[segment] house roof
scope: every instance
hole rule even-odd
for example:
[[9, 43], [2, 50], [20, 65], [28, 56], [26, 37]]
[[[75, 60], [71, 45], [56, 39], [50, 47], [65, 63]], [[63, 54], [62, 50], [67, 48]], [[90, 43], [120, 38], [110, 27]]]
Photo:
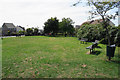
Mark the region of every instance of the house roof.
[[96, 20], [87, 21], [83, 23], [82, 24], [82, 25], [87, 23], [90, 24], [98, 24], [102, 22], [104, 20], [100, 19], [96, 19]]
[[6, 23], [2, 24], [5, 25], [9, 28], [15, 28], [15, 27], [13, 23]]
[[16, 26], [16, 28], [19, 32], [20, 29], [20, 31], [24, 31], [23, 27], [19, 26]]
[[[87, 21], [83, 23], [82, 24], [82, 25], [87, 23], [90, 24], [99, 24], [104, 20], [100, 19], [95, 19], [97, 20]], [[114, 26], [112, 25], [116, 25], [111, 21], [109, 19], [109, 25]]]

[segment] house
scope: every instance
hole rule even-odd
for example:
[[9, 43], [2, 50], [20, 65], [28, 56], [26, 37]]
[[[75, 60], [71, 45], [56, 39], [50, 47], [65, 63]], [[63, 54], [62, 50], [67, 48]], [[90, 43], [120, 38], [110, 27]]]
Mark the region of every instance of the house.
[[8, 32], [12, 33], [16, 33], [16, 28], [13, 23], [4, 23], [2, 26], [2, 35], [4, 36], [8, 35]]
[[[18, 26], [16, 26], [12, 23], [4, 23], [2, 26], [2, 28], [0, 28], [0, 33], [1, 31], [0, 35], [6, 36], [10, 33], [11, 34], [16, 34], [16, 32], [23, 31], [25, 31], [24, 27]], [[8, 32], [9, 32], [9, 33], [8, 34]]]
[[18, 26], [16, 26], [16, 30], [17, 32], [21, 31], [25, 31], [24, 27]]
[[80, 28], [81, 25], [76, 25], [75, 28], [76, 29]]

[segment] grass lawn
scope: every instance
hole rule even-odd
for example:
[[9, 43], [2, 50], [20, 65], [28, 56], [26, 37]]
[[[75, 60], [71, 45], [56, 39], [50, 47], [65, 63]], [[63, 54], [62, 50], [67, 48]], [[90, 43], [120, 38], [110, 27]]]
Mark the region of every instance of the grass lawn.
[[120, 59], [118, 57], [118, 48], [117, 46], [115, 53], [115, 57], [111, 60], [113, 61], [107, 61], [106, 54], [106, 45], [100, 44], [98, 45], [102, 48], [96, 48], [97, 54], [85, 54], [90, 50], [85, 48], [89, 46], [93, 43], [84, 44], [80, 44], [80, 41], [75, 37], [54, 37], [34, 36], [30, 36], [32, 37], [27, 37], [7, 38], [3, 39], [2, 46], [2, 77], [5, 78], [21, 78], [19, 77], [26, 78], [118, 78], [118, 68]]

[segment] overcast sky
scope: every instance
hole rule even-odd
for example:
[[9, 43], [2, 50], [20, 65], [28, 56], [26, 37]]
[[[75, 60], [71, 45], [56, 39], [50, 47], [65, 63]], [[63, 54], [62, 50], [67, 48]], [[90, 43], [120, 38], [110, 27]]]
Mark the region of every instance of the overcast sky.
[[[79, 0], [0, 0], [0, 25], [1, 27], [3, 23], [13, 23], [15, 25], [20, 25], [27, 28], [30, 27], [38, 27], [42, 29], [42, 26], [44, 26], [44, 22], [48, 19], [52, 17], [57, 17], [61, 22], [61, 20], [64, 16], [66, 18], [70, 17], [75, 23], [74, 25], [79, 25], [86, 21], [87, 21], [89, 14], [88, 12], [91, 8], [87, 6], [83, 7], [84, 6], [77, 6], [75, 7], [71, 5]], [[117, 26], [118, 20], [114, 21], [113, 21]]]

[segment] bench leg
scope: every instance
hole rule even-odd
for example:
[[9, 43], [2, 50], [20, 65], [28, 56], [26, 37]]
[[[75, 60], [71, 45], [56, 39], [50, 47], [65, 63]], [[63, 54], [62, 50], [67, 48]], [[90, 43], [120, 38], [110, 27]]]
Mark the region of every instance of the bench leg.
[[95, 48], [93, 48], [93, 51], [95, 51]]
[[93, 51], [93, 49], [91, 49], [91, 54]]

